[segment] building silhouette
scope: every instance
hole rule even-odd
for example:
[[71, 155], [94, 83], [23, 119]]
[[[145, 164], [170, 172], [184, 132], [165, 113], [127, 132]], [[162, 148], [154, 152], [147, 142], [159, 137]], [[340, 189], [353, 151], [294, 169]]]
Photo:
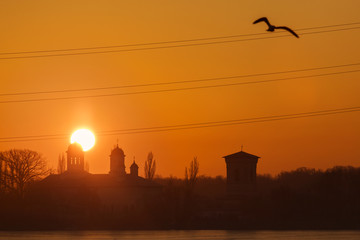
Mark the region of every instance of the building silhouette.
[[67, 169], [72, 172], [75, 171], [80, 171], [84, 169], [84, 153], [82, 148], [80, 144], [76, 143], [72, 143], [74, 144], [70, 144], [66, 153], [67, 153]]
[[137, 164], [135, 162], [135, 158], [133, 162], [133, 163], [130, 167], [130, 175], [132, 176], [136, 176], [134, 177], [138, 176], [138, 168], [139, 168]]
[[234, 153], [223, 157], [226, 163], [227, 187], [227, 193], [231, 195], [243, 194], [251, 191], [255, 190], [256, 184], [256, 172], [257, 164], [259, 157], [245, 152], [241, 150], [240, 152]]
[[126, 175], [125, 166], [125, 155], [123, 150], [117, 145], [111, 152], [110, 157], [110, 174], [115, 175], [123, 176]]
[[92, 174], [84, 170], [84, 152], [79, 144], [73, 143], [68, 147], [67, 154], [67, 170], [61, 174], [51, 174], [40, 182], [38, 188], [42, 195], [61, 206], [66, 206], [65, 210], [73, 207], [77, 209], [82, 209], [87, 206], [90, 211], [99, 211], [107, 215], [120, 215], [128, 211], [136, 209], [140, 211], [150, 202], [157, 198], [162, 191], [162, 186], [154, 182], [138, 176], [138, 166], [134, 160], [130, 168], [130, 173], [126, 173], [125, 166], [125, 155], [123, 150], [116, 144], [110, 155], [110, 172], [107, 174]]

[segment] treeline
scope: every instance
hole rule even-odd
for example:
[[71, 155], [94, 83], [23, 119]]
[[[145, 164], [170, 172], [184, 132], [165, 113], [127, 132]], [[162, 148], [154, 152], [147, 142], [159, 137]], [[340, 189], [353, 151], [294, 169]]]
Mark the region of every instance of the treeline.
[[303, 168], [288, 172], [282, 172], [277, 177], [263, 176], [258, 176], [257, 181], [257, 191], [248, 197], [238, 201], [242, 206], [239, 207], [239, 215], [242, 220], [238, 224], [234, 224], [234, 227], [274, 229], [360, 229], [360, 185], [360, 168], [338, 166], [325, 170], [319, 170]]
[[258, 197], [252, 205], [258, 224], [272, 228], [293, 228], [322, 229], [360, 229], [360, 168], [337, 166], [324, 171], [312, 169], [302, 168], [289, 172], [283, 172], [274, 178], [267, 176], [259, 176], [258, 181]]
[[162, 194], [153, 199], [145, 199], [141, 207], [132, 206], [115, 215], [110, 211], [102, 211], [102, 204], [94, 194], [86, 189], [77, 189], [78, 194], [71, 203], [57, 199], [45, 198], [46, 194], [34, 196], [31, 186], [47, 171], [42, 167], [38, 168], [37, 175], [21, 187], [19, 176], [25, 175], [11, 165], [11, 159], [39, 159], [41, 164], [43, 159], [31, 152], [23, 152], [18, 155], [9, 151], [0, 155], [1, 162], [0, 189], [0, 230], [49, 229], [57, 230], [72, 229], [221, 229], [360, 229], [360, 168], [339, 166], [324, 170], [302, 168], [292, 171], [283, 172], [273, 177], [269, 175], [258, 175], [255, 191], [241, 193], [229, 195], [226, 191], [226, 178], [221, 176], [213, 177], [199, 175], [199, 164], [196, 157], [185, 170], [184, 178], [154, 176], [152, 180], [163, 186]]
[[267, 175], [258, 175], [256, 190], [252, 192], [242, 193], [235, 195], [227, 195], [226, 190], [226, 180], [223, 176], [214, 177], [199, 176], [193, 189], [189, 191], [185, 180], [174, 178], [155, 179], [164, 186], [165, 203], [162, 207], [165, 216], [169, 217], [171, 221], [164, 221], [168, 223], [174, 223], [170, 228], [178, 227], [192, 229], [360, 229], [360, 168], [348, 166], [337, 166], [326, 170], [320, 170], [305, 168], [300, 168], [293, 171], [283, 172], [274, 177]]

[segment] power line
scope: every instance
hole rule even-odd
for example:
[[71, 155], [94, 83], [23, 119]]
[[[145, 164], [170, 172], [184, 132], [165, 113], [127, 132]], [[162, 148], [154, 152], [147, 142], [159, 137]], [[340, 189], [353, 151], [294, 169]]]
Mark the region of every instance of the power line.
[[238, 122], [243, 122], [247, 123], [249, 121], [260, 121], [272, 119], [279, 119], [277, 118], [286, 119], [296, 117], [312, 116], [325, 114], [325, 115], [345, 112], [360, 111], [360, 107], [350, 107], [346, 108], [334, 109], [327, 110], [323, 110], [308, 112], [289, 114], [276, 115], [261, 117], [250, 118], [230, 120], [218, 121], [208, 122], [196, 123], [176, 125], [164, 126], [156, 127], [142, 128], [138, 128], [122, 130], [112, 130], [99, 132], [99, 134], [104, 135], [108, 134], [123, 132], [143, 131], [152, 130], [157, 130], [173, 128], [193, 127], [204, 126], [216, 126], [219, 124], [223, 125], [224, 124], [232, 124]]
[[[279, 38], [291, 36], [287, 34], [279, 33], [284, 35], [271, 36], [255, 38], [237, 39], [233, 40], [215, 41], [212, 42], [196, 43], [183, 44], [164, 46], [147, 47], [139, 48], [122, 49], [112, 50], [95, 51], [87, 52], [63, 53], [55, 54], [36, 55], [24, 56], [20, 56], [0, 57], [0, 60], [21, 59], [39, 58], [50, 57], [74, 56], [79, 55], [103, 54], [112, 53], [142, 51], [147, 50], [164, 49], [184, 47], [199, 46], [228, 43], [248, 41]], [[347, 28], [328, 30], [319, 31], [302, 33], [301, 35], [318, 34], [323, 33], [352, 30], [359, 29], [360, 27], [350, 27], [352, 28]], [[20, 52], [16, 53], [3, 53], [6, 54], [20, 54]], [[146, 45], [152, 45], [156, 43], [143, 44]], [[181, 40], [184, 41], [197, 41], [195, 40]], [[60, 51], [62, 50], [53, 50], [53, 52]], [[267, 33], [258, 33], [262, 35]], [[108, 48], [106, 47], [97, 47], [100, 48]], [[71, 51], [69, 50], [63, 50], [66, 51]], [[275, 35], [277, 33], [272, 33]]]
[[[199, 41], [215, 40], [222, 39], [241, 37], [246, 37], [264, 35], [268, 33], [255, 33], [253, 34], [241, 34], [233, 35], [221, 36], [202, 38], [197, 38], [180, 40], [164, 41], [144, 43], [130, 44], [116, 45], [104, 46], [94, 47], [72, 48], [59, 49], [41, 50], [30, 51], [8, 52], [0, 52], [0, 55], [13, 55], [23, 54], [46, 53], [58, 52], [73, 51], [93, 50], [104, 49], [114, 48], [133, 47], [144, 46], [155, 45], [166, 44], [179, 43]], [[328, 25], [313, 27], [296, 29], [296, 31], [312, 30], [317, 29], [348, 26], [360, 24], [360, 22], [355, 22], [351, 23], [346, 23], [342, 24]], [[280, 34], [280, 32], [276, 32], [275, 34]]]
[[11, 103], [39, 102], [40, 101], [52, 101], [61, 100], [78, 99], [95, 98], [104, 97], [121, 96], [130, 95], [145, 94], [156, 93], [169, 92], [202, 89], [224, 87], [242, 85], [255, 84], [275, 82], [282, 81], [287, 81], [291, 80], [308, 78], [315, 77], [320, 77], [334, 75], [344, 74], [351, 73], [360, 72], [360, 70], [350, 70], [348, 71], [336, 72], [310, 75], [293, 77], [281, 78], [265, 80], [251, 81], [244, 82], [228, 83], [212, 85], [201, 86], [191, 87], [176, 88], [168, 89], [153, 90], [145, 91], [125, 92], [121, 93], [103, 94], [96, 95], [78, 96], [61, 97], [47, 98], [30, 99], [18, 100], [6, 100], [0, 101], [0, 104]]
[[[189, 126], [172, 128], [164, 129], [152, 129], [141, 131], [128, 132], [120, 133], [121, 134], [130, 134], [147, 133], [158, 132], [167, 131], [180, 130], [191, 129], [204, 128], [213, 127], [226, 126], [235, 125], [246, 124], [257, 123], [274, 121], [283, 120], [295, 119], [300, 118], [311, 117], [327, 115], [330, 115], [343, 113], [356, 112], [360, 111], [360, 109], [355, 109], [357, 110], [347, 110], [335, 112], [321, 113], [315, 114], [306, 114], [299, 116], [293, 116], [283, 117], [262, 119], [256, 120], [251, 120], [240, 122], [234, 122], [211, 124], [206, 124], [199, 126]], [[102, 136], [113, 135], [118, 135], [114, 133], [110, 133], [108, 134], [102, 134]]]
[[[360, 106], [355, 107], [351, 107], [332, 109], [288, 114], [266, 116], [260, 117], [239, 119], [220, 121], [205, 122], [175, 125], [171, 125], [155, 127], [137, 128], [114, 130], [104, 131], [100, 131], [96, 133], [99, 136], [106, 136], [128, 134], [132, 134], [147, 133], [168, 131], [189, 129], [202, 128], [225, 126], [266, 122], [284, 120], [321, 116], [338, 114], [356, 112], [360, 112]], [[69, 136], [65, 134], [54, 134], [52, 135], [38, 135], [28, 136], [6, 137], [0, 138], [0, 142], [16, 142], [31, 141], [46, 140], [63, 139]]]
[[240, 75], [228, 76], [224, 77], [208, 78], [204, 79], [186, 80], [181, 81], [163, 82], [144, 84], [137, 84], [106, 87], [89, 88], [73, 89], [58, 90], [44, 91], [28, 92], [6, 93], [0, 93], [0, 96], [10, 96], [27, 95], [42, 94], [63, 93], [89, 91], [107, 90], [114, 89], [129, 88], [144, 87], [157, 86], [177, 84], [190, 83], [204, 82], [222, 80], [241, 78], [254, 77], [273, 75], [279, 74], [292, 73], [309, 71], [329, 69], [356, 66], [360, 65], [360, 63], [349, 63], [351, 64], [334, 65], [319, 67], [301, 69], [282, 71], [263, 73], [256, 74]]

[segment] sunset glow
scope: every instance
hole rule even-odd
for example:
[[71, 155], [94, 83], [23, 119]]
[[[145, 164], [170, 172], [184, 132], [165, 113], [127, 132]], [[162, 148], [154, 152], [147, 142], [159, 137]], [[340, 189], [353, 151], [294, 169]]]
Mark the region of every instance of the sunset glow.
[[[141, 175], [148, 152], [152, 151], [157, 160], [157, 175], [184, 177], [184, 169], [195, 155], [201, 163], [200, 173], [209, 176], [225, 176], [226, 170], [222, 156], [243, 150], [261, 157], [257, 169], [258, 173], [276, 175], [283, 171], [306, 167], [325, 169], [335, 166], [360, 166], [359, 135], [360, 111], [345, 111], [325, 115], [323, 111], [359, 107], [360, 71], [360, 19], [359, 14], [360, 0], [338, 1], [235, 0], [223, 1], [66, 1], [41, 1], [35, 4], [31, 1], [6, 1], [0, 8], [0, 24], [4, 37], [0, 39], [0, 72], [1, 150], [28, 148], [43, 154], [51, 166], [58, 166], [58, 154], [67, 150], [71, 133], [80, 128], [94, 129], [108, 134], [96, 137], [96, 147], [86, 153], [86, 160], [91, 162], [91, 173], [109, 173], [108, 159], [111, 150], [116, 143], [124, 152], [126, 166], [130, 166], [135, 156]], [[265, 16], [273, 26], [289, 26], [299, 37], [284, 29], [269, 31], [266, 22], [253, 23]], [[281, 119], [268, 117], [291, 114]], [[297, 114], [317, 112], [317, 116], [310, 114], [298, 116]], [[167, 126], [180, 126], [175, 131]], [[232, 121], [254, 119], [250, 121]]]
[[134, 240], [163, 238], [200, 239], [218, 238], [295, 239], [309, 238], [360, 239], [360, 13], [360, 0], [333, 1], [325, 0], [306, 1], [266, 0], [135, 1], [131, 0], [23, 1], [2, 0], [0, 4], [0, 113], [0, 239], [34, 238], [51, 240], [67, 238], [88, 240], [98, 238], [116, 239], [130, 237]]
[[78, 143], [82, 146], [83, 150], [86, 151], [90, 150], [95, 144], [95, 137], [93, 133], [90, 130], [86, 129], [79, 129], [72, 134], [71, 139], [71, 143], [77, 142]]

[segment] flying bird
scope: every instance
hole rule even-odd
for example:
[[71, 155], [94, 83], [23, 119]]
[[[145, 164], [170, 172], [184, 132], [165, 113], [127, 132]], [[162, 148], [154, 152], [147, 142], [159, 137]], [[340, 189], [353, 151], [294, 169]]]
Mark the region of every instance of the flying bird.
[[283, 29], [288, 31], [296, 37], [299, 38], [299, 36], [291, 29], [285, 26], [277, 26], [271, 25], [266, 17], [262, 17], [252, 23], [255, 24], [261, 22], [265, 22], [268, 26], [268, 27], [267, 31], [272, 32], [276, 31], [274, 30], [277, 29]]

